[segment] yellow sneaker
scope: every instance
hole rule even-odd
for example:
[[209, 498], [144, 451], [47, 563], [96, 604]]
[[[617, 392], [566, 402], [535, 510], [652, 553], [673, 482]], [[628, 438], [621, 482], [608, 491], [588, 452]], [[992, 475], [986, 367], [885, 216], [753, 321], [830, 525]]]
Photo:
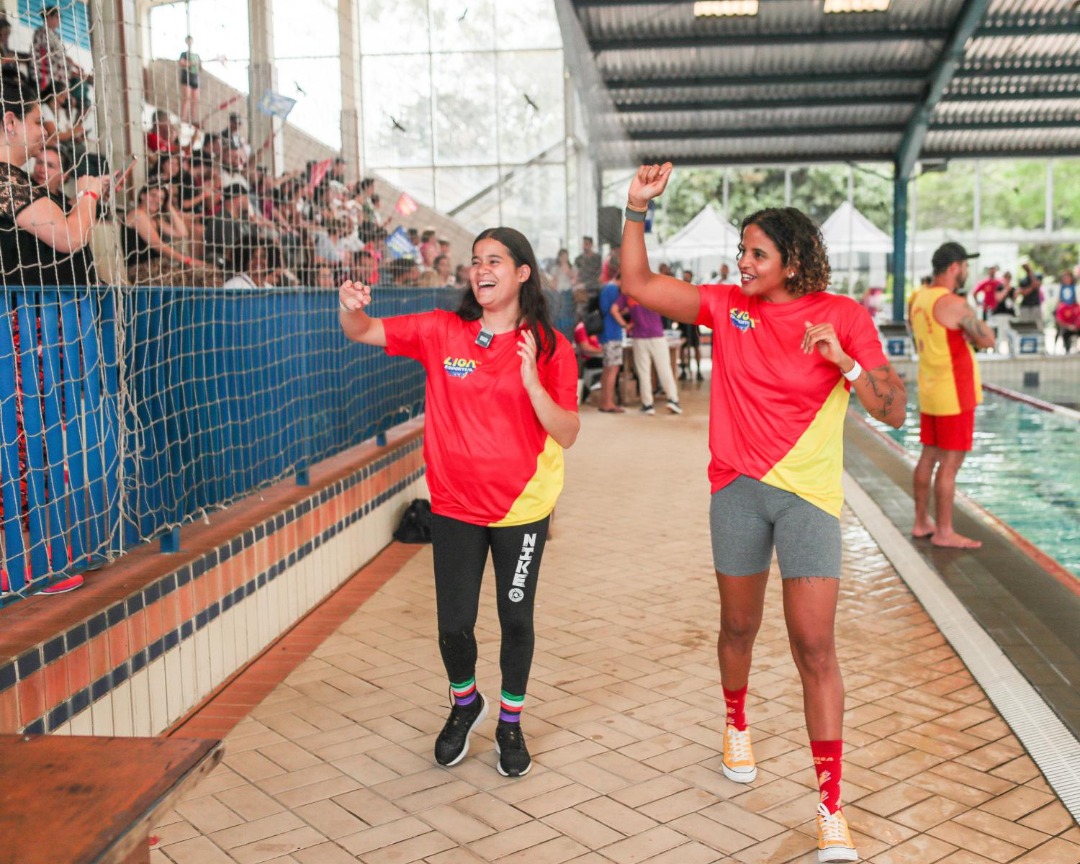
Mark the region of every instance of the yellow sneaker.
[[817, 814], [818, 862], [852, 862], [860, 860], [854, 846], [846, 820], [841, 810], [830, 814], [824, 804], [819, 804]]
[[725, 727], [722, 769], [724, 776], [736, 783], [749, 783], [756, 779], [757, 772], [756, 765], [752, 750], [751, 739], [749, 730], [740, 731], [730, 724]]

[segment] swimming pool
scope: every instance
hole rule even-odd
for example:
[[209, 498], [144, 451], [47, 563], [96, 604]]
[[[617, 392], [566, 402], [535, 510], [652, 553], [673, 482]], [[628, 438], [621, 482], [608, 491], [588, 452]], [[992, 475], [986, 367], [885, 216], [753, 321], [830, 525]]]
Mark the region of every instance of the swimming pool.
[[[976, 410], [975, 444], [957, 477], [957, 488], [1080, 578], [1080, 424], [1073, 418], [1038, 409], [1019, 401], [987, 392], [984, 403]], [[913, 384], [908, 384], [908, 416], [901, 429], [895, 430], [869, 417], [871, 424], [895, 440], [915, 458], [922, 448], [919, 442], [919, 417]]]

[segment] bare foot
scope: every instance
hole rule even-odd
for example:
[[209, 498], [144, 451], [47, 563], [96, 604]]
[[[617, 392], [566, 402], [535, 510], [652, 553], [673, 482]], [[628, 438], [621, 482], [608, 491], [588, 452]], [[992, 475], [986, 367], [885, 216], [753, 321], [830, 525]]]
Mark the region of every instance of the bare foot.
[[982, 542], [954, 532], [946, 534], [939, 532], [935, 532], [931, 539], [932, 544], [939, 547], [969, 549], [977, 549], [982, 546]]
[[912, 529], [911, 535], [915, 539], [924, 539], [929, 538], [936, 532], [936, 527], [934, 523], [928, 520], [927, 522], [915, 524]]

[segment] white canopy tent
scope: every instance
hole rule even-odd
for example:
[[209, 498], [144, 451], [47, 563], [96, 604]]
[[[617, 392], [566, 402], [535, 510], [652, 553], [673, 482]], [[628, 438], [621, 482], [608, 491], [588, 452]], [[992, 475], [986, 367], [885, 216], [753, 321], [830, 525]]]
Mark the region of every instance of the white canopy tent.
[[709, 203], [686, 226], [655, 250], [654, 266], [662, 261], [693, 270], [695, 282], [699, 283], [706, 280], [714, 272], [718, 272], [721, 264], [727, 264], [734, 274], [736, 267], [736, 259], [740, 236], [736, 228], [724, 220], [719, 212]]
[[877, 227], [849, 202], [845, 200], [821, 226], [821, 232], [826, 244], [833, 273], [834, 288], [846, 283], [848, 290], [861, 276], [866, 278], [866, 287], [884, 287], [886, 282], [887, 260], [893, 249], [893, 240], [891, 236]]

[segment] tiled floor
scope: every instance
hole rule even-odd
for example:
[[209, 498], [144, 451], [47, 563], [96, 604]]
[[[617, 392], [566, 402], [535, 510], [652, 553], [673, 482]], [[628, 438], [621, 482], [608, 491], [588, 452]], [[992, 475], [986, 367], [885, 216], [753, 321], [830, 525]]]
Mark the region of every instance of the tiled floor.
[[[345, 588], [287, 649], [281, 647], [176, 734], [228, 734], [224, 764], [158, 827], [154, 864], [417, 862], [682, 864], [816, 862], [813, 815], [817, 796], [802, 715], [800, 689], [787, 645], [775, 577], [755, 656], [748, 707], [760, 773], [749, 788], [726, 781], [719, 770], [723, 708], [715, 657], [717, 605], [708, 541], [704, 394], [686, 393], [684, 416], [601, 415], [585, 408], [581, 439], [568, 454], [567, 484], [544, 560], [537, 614], [538, 645], [523, 721], [535, 762], [528, 777], [510, 781], [494, 771], [493, 719], [483, 725], [466, 760], [449, 771], [434, 764], [430, 749], [446, 714], [446, 687], [435, 641], [430, 552], [391, 547], [355, 589]], [[844, 513], [845, 570], [837, 636], [847, 687], [845, 805], [863, 859], [877, 864], [1019, 862], [1026, 864], [1080, 863], [1080, 829], [861, 525]], [[481, 609], [479, 686], [497, 698], [497, 628], [490, 591]], [[241, 706], [259, 703], [238, 723]]]

